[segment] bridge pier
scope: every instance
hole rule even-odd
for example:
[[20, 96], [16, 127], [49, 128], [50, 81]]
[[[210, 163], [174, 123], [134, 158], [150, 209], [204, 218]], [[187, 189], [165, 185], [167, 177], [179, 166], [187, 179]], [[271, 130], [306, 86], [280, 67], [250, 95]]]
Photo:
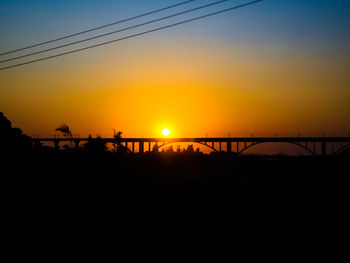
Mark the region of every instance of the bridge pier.
[[53, 141], [54, 143], [54, 149], [58, 151], [60, 150], [60, 146], [59, 145], [60, 141], [59, 140], [55, 140]]
[[157, 152], [159, 152], [158, 143], [157, 141], [155, 144], [155, 146], [154, 151]]
[[135, 142], [133, 140], [132, 145], [132, 151], [134, 154], [135, 150]]
[[34, 148], [38, 149], [39, 147], [40, 149], [41, 143], [41, 142], [37, 140], [35, 140], [34, 143]]
[[219, 150], [221, 153], [222, 149], [222, 144], [220, 140], [219, 145]]
[[139, 142], [139, 153], [144, 153], [144, 142]]
[[321, 146], [322, 152], [322, 156], [326, 156], [327, 152], [327, 146], [325, 141], [322, 141]]
[[313, 152], [315, 156], [316, 154], [316, 144], [317, 143], [313, 142]]
[[227, 144], [227, 153], [231, 153], [232, 152], [231, 141], [229, 141], [225, 144]]
[[79, 147], [80, 141], [78, 140], [74, 140], [75, 149], [79, 149]]

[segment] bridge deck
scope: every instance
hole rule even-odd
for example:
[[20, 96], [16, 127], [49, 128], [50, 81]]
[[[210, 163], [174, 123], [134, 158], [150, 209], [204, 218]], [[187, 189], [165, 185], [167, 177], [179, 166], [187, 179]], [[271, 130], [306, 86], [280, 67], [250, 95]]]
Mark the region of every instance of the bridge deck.
[[[350, 142], [350, 137], [229, 137], [205, 137], [201, 138], [123, 138], [119, 141], [124, 142], [165, 142], [169, 143], [184, 142]], [[34, 141], [42, 141], [40, 142], [49, 141], [82, 141], [86, 141], [90, 138], [33, 138]], [[101, 138], [102, 141], [109, 142], [115, 142], [115, 138]], [[91, 139], [96, 139], [95, 137]]]

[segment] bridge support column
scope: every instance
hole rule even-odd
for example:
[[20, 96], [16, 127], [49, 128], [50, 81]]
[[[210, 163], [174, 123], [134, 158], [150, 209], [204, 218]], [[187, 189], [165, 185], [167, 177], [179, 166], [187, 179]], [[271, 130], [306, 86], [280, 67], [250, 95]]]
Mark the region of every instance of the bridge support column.
[[36, 140], [34, 142], [34, 148], [38, 149], [39, 147], [40, 149], [41, 143], [41, 142]]
[[322, 156], [326, 156], [327, 152], [327, 148], [325, 140], [324, 142], [323, 140], [321, 144], [322, 152]]
[[151, 152], [151, 142], [149, 140], [148, 145], [149, 152]]
[[219, 145], [219, 150], [221, 153], [222, 149], [222, 144], [220, 140]]
[[317, 143], [313, 142], [313, 154], [316, 155], [316, 144]]
[[227, 153], [231, 153], [232, 151], [231, 145], [231, 141], [230, 141], [226, 143], [227, 145]]
[[133, 140], [132, 145], [132, 151], [134, 154], [135, 150], [135, 142]]
[[81, 143], [77, 140], [74, 140], [75, 149], [79, 149], [79, 143]]
[[139, 142], [139, 153], [144, 153], [144, 142]]
[[58, 151], [60, 150], [59, 141], [57, 140], [52, 141], [54, 142], [54, 149]]

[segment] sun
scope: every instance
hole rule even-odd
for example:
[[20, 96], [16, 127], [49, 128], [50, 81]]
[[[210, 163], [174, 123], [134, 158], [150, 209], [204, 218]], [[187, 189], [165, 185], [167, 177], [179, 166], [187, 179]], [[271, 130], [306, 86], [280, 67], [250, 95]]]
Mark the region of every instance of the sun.
[[164, 128], [162, 131], [162, 134], [165, 136], [169, 136], [170, 134], [170, 130], [168, 128]]

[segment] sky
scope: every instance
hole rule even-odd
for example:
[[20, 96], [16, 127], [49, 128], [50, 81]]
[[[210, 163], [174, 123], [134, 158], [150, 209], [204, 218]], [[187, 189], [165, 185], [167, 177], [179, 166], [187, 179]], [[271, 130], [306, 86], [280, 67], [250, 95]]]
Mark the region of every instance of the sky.
[[[187, 24], [70, 55], [10, 69], [0, 71], [0, 110], [12, 121], [13, 125], [22, 129], [28, 135], [38, 134], [42, 137], [52, 137], [60, 124], [66, 123], [80, 138], [89, 134], [111, 137], [114, 129], [123, 131], [124, 137], [162, 137], [161, 130], [166, 127], [170, 129], [172, 137], [237, 136], [272, 136], [276, 133], [280, 136], [295, 136], [299, 134], [306, 136], [349, 136], [350, 129], [350, 0], [266, 0], [257, 4]], [[36, 0], [0, 0], [0, 53], [106, 24], [181, 2], [177, 0], [101, 0], [97, 1], [87, 0]], [[59, 50], [61, 52], [114, 39], [234, 6], [248, 1], [231, 0], [219, 5], [136, 29]], [[216, 1], [198, 0], [189, 4], [72, 39], [76, 40], [125, 27]], [[1, 60], [15, 56], [11, 55], [0, 56]], [[25, 54], [29, 51], [21, 51], [15, 55]], [[38, 51], [42, 47], [29, 50]], [[41, 58], [43, 54], [33, 57]]]

